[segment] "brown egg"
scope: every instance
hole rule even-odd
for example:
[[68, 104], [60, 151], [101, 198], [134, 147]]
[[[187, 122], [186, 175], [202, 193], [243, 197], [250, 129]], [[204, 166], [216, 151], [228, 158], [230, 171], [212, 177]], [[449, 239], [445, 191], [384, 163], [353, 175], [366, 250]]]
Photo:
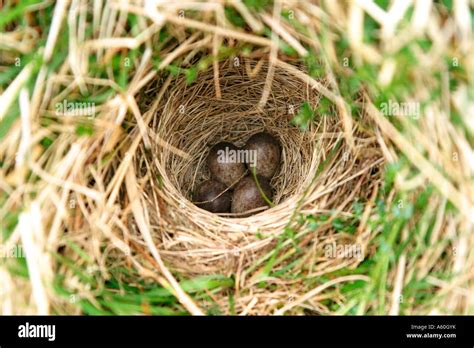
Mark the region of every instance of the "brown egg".
[[257, 155], [252, 155], [256, 160], [256, 166], [252, 163], [247, 164], [250, 171], [255, 167], [257, 174], [269, 179], [274, 175], [280, 163], [281, 151], [279, 142], [271, 135], [266, 132], [262, 132], [253, 135], [250, 137], [245, 146], [245, 150], [253, 151]]
[[212, 147], [208, 156], [207, 163], [213, 178], [223, 183], [229, 187], [237, 183], [244, 175], [246, 171], [245, 164], [237, 157], [238, 148], [229, 142], [220, 142]]
[[227, 187], [222, 183], [215, 180], [207, 180], [199, 185], [196, 190], [194, 196], [194, 201], [197, 206], [208, 211], [215, 213], [225, 213], [229, 212], [231, 204], [232, 194], [229, 190], [226, 191]]
[[[263, 197], [255, 181], [253, 176], [249, 175], [242, 179], [236, 186], [232, 197], [231, 212], [239, 214], [261, 207], [267, 206], [268, 204]], [[260, 176], [256, 176], [261, 189], [270, 202], [272, 199], [272, 188], [266, 179]], [[249, 216], [255, 213], [254, 211], [253, 213], [238, 215], [241, 216]]]

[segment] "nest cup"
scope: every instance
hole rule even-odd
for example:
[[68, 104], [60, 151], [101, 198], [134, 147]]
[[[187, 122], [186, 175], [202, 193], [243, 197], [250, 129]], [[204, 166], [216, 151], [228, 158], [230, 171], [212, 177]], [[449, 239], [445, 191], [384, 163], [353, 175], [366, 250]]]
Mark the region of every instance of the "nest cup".
[[[153, 103], [148, 111], [153, 113], [150, 129], [151, 151], [142, 144], [135, 163], [137, 173], [142, 173], [146, 183], [144, 192], [155, 240], [162, 256], [172, 268], [188, 274], [199, 274], [215, 272], [233, 272], [239, 263], [250, 263], [271, 247], [277, 236], [283, 232], [297, 206], [309, 213], [335, 205], [329, 200], [321, 198], [321, 188], [331, 179], [326, 175], [315, 181], [319, 167], [338, 141], [343, 144], [339, 118], [336, 114], [328, 115], [316, 115], [316, 122], [310, 123], [305, 131], [290, 123], [305, 101], [317, 110], [321, 95], [305, 83], [283, 69], [276, 67], [268, 99], [263, 107], [259, 106], [268, 72], [268, 61], [241, 58], [240, 64], [234, 64], [235, 60], [220, 62], [218, 81], [212, 68], [199, 74], [195, 82], [190, 84], [183, 78], [178, 78], [172, 82], [158, 103]], [[251, 135], [263, 131], [269, 132], [280, 142], [282, 150], [281, 163], [271, 182], [274, 191], [273, 200], [275, 206], [249, 217], [241, 218], [216, 215], [199, 208], [192, 201], [194, 191], [198, 184], [211, 177], [205, 161], [212, 145], [222, 141], [232, 142], [240, 148]], [[343, 171], [346, 164], [339, 161], [333, 172]], [[152, 175], [145, 175], [150, 170]]]

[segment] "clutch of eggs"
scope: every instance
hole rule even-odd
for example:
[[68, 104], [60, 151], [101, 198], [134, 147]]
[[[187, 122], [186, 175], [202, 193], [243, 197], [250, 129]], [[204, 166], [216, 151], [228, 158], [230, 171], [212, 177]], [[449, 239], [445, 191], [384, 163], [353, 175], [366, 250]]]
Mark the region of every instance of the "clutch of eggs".
[[[221, 142], [211, 147], [207, 160], [207, 165], [213, 178], [198, 185], [194, 193], [194, 203], [201, 208], [214, 213], [231, 213], [239, 217], [246, 217], [258, 212], [264, 207], [268, 206], [268, 202], [272, 200], [272, 189], [269, 182], [279, 167], [281, 158], [281, 148], [279, 143], [273, 136], [266, 132], [253, 134], [241, 149], [228, 142]], [[244, 161], [237, 155], [244, 154]]]

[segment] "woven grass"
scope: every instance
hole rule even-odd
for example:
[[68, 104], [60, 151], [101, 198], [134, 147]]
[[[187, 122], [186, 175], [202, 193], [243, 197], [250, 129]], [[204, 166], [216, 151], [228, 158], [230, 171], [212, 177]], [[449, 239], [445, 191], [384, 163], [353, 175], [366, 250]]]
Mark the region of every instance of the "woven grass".
[[[149, 130], [150, 150], [142, 143], [135, 162], [135, 171], [141, 173], [151, 225], [161, 254], [168, 264], [182, 273], [197, 274], [221, 272], [231, 275], [239, 267], [247, 267], [265, 252], [274, 247], [275, 241], [293, 221], [296, 206], [307, 215], [334, 209], [342, 210], [353, 203], [356, 196], [369, 198], [378, 179], [370, 174], [371, 169], [381, 164], [381, 154], [371, 134], [367, 133], [355, 140], [355, 156], [342, 156], [350, 150], [344, 143], [341, 123], [337, 113], [321, 115], [304, 131], [290, 123], [304, 102], [317, 110], [321, 94], [283, 68], [275, 69], [269, 98], [263, 108], [258, 106], [268, 72], [268, 64], [263, 56], [261, 60], [238, 58], [237, 67], [232, 58], [219, 64], [219, 84], [220, 96], [216, 96], [213, 69], [200, 73], [195, 84], [189, 85], [184, 78], [178, 79], [165, 93], [160, 103], [155, 103], [147, 112], [153, 114]], [[221, 141], [229, 141], [241, 147], [251, 135], [261, 131], [268, 131], [281, 141], [282, 157], [280, 168], [271, 181], [274, 192], [274, 207], [249, 218], [220, 216], [205, 211], [192, 204], [192, 194], [197, 184], [211, 177], [205, 162], [210, 146]], [[312, 243], [318, 244], [315, 251], [322, 257], [325, 244], [338, 237], [334, 230], [323, 233], [314, 233]], [[319, 237], [326, 242], [319, 243]], [[358, 236], [349, 239], [357, 240]]]

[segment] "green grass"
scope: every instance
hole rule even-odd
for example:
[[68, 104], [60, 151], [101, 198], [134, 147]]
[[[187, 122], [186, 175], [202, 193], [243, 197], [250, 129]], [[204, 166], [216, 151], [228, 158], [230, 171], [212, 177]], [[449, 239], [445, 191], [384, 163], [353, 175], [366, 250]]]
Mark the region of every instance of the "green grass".
[[[77, 277], [82, 287], [88, 287], [94, 297], [94, 302], [86, 298], [81, 298], [77, 290], [69, 288], [66, 284], [64, 274], [56, 275], [53, 288], [58, 295], [71, 305], [77, 305], [83, 314], [90, 315], [135, 315], [139, 314], [164, 315], [187, 315], [188, 313], [169, 290], [152, 281], [143, 279], [134, 270], [123, 267], [111, 267], [108, 271], [109, 275], [105, 278], [94, 265], [93, 260], [75, 243], [68, 241], [67, 246], [75, 256], [68, 257], [58, 254], [53, 255], [59, 262]], [[213, 293], [232, 290], [234, 283], [234, 279], [221, 275], [200, 276], [192, 279], [183, 279], [179, 282], [181, 287], [196, 301], [204, 301], [209, 304], [206, 309], [208, 314], [219, 314], [217, 306], [209, 295]]]

